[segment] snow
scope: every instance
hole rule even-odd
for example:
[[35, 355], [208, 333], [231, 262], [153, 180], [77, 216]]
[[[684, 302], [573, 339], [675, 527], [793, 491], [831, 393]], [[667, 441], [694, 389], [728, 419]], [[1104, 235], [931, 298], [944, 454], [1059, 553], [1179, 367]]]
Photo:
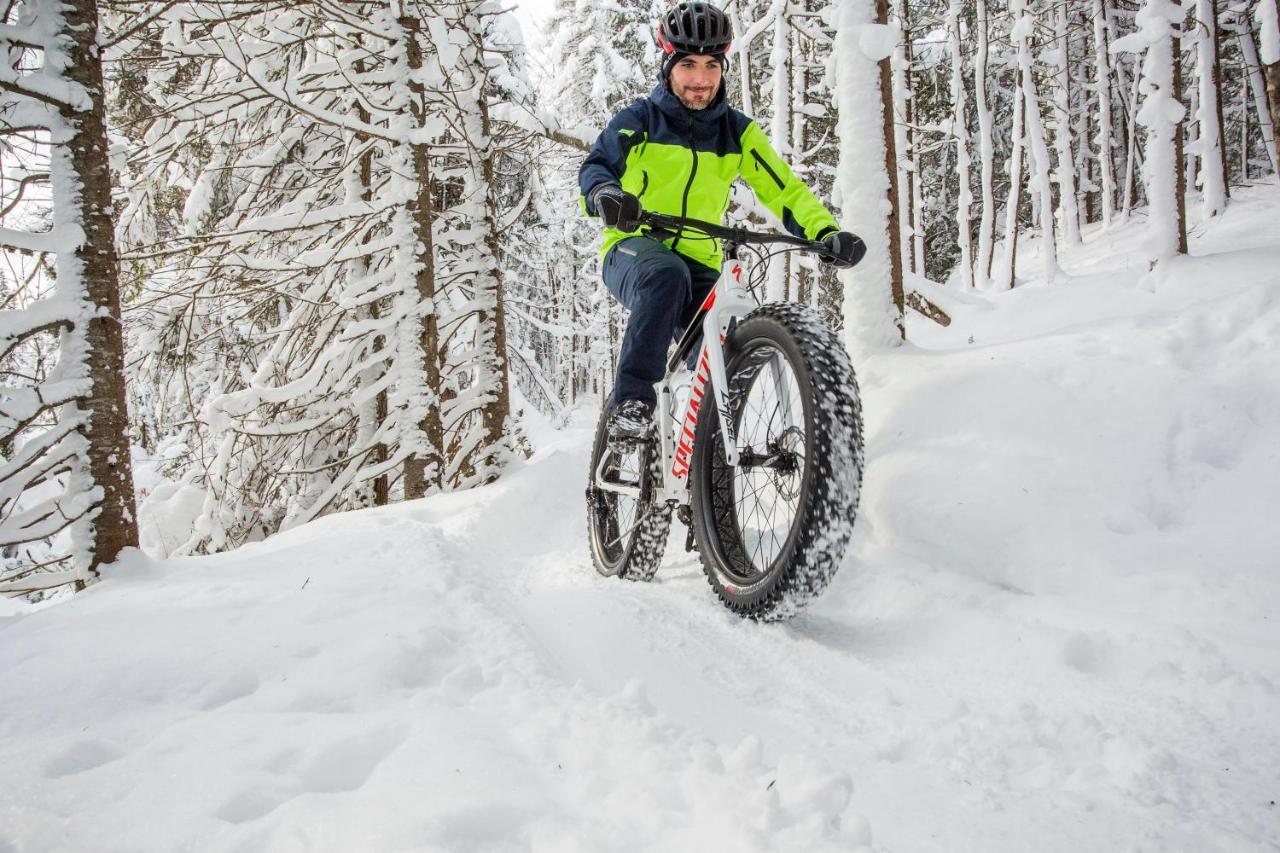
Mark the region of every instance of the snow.
[[1269, 65], [1280, 61], [1280, 3], [1275, 0], [1260, 0], [1255, 8], [1255, 19], [1258, 26], [1259, 40], [1259, 52], [1262, 62]]
[[[1059, 282], [1026, 281], [1003, 293], [947, 292], [948, 329], [909, 315], [910, 345], [873, 354], [859, 364], [869, 449], [861, 512], [851, 551], [825, 596], [792, 623], [745, 623], [720, 608], [676, 528], [657, 582], [637, 585], [596, 576], [588, 557], [581, 496], [595, 411], [580, 405], [562, 430], [531, 417], [523, 426], [539, 451], [488, 487], [321, 519], [227, 554], [160, 561], [132, 553], [88, 591], [55, 608], [0, 603], [0, 849], [208, 850], [907, 851], [1247, 850], [1275, 846], [1280, 673], [1275, 511], [1280, 494], [1280, 296], [1274, 271], [1280, 263], [1280, 188], [1238, 188], [1229, 209], [1192, 235], [1191, 252], [1148, 273], [1140, 217], [1063, 250]], [[1024, 241], [1019, 269], [1041, 270], [1037, 240]]]

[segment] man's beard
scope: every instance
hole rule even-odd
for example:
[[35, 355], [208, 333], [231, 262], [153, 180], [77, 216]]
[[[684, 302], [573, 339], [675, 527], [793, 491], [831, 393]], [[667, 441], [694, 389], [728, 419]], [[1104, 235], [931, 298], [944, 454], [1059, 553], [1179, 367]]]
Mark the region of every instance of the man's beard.
[[688, 109], [694, 111], [699, 111], [708, 108], [715, 100], [719, 90], [718, 87], [702, 104], [696, 104], [686, 99], [683, 95], [676, 93], [677, 99]]

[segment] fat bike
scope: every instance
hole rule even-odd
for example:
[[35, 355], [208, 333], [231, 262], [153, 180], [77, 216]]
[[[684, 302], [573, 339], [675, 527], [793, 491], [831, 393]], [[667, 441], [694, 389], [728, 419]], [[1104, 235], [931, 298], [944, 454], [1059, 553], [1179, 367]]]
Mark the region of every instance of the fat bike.
[[753, 252], [758, 262], [768, 259], [760, 245], [781, 245], [781, 251], [824, 252], [823, 244], [789, 235], [763, 233], [648, 212], [641, 221], [652, 238], [722, 239], [725, 258], [721, 275], [669, 357], [665, 376], [658, 385], [656, 424], [648, 439], [623, 448], [609, 446], [605, 409], [595, 432], [586, 497], [591, 556], [600, 574], [641, 581], [653, 579], [662, 561], [673, 514], [687, 526], [686, 550], [699, 552], [706, 576], [722, 602], [739, 615], [767, 621], [789, 618], [823, 592], [841, 563], [853, 530], [863, 472], [863, 431], [855, 373], [844, 345], [813, 308], [795, 302], [761, 304], [751, 295], [761, 283], [767, 264], [755, 262], [746, 276], [738, 255]]

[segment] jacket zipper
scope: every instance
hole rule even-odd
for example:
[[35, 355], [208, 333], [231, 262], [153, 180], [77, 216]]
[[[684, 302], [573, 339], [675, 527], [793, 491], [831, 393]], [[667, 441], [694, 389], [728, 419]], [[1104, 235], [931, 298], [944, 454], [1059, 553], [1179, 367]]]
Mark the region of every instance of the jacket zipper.
[[780, 189], [785, 189], [784, 183], [777, 174], [762, 157], [757, 149], [753, 148], [751, 154], [757, 162], [759, 166], [763, 168], [774, 181]]
[[648, 182], [649, 180], [647, 171], [642, 170], [642, 186], [639, 193], [637, 197], [642, 197], [647, 189]]
[[[693, 132], [691, 129], [688, 139], [691, 153], [693, 159], [691, 172], [682, 197], [681, 217], [687, 216], [687, 207], [688, 197], [697, 172], [698, 161]], [[680, 239], [679, 235], [672, 241], [671, 248], [674, 250]]]

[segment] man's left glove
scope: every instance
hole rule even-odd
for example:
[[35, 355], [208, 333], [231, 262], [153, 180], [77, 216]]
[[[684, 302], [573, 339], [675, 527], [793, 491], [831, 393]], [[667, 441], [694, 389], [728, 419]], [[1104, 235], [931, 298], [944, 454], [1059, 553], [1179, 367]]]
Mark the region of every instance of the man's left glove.
[[832, 231], [820, 238], [826, 249], [819, 256], [821, 260], [841, 269], [846, 269], [855, 266], [864, 256], [866, 252], [866, 246], [862, 239], [852, 233], [844, 231]]
[[588, 200], [599, 214], [607, 227], [616, 228], [625, 232], [634, 232], [639, 226], [643, 209], [637, 197], [622, 190], [619, 185], [611, 183], [602, 183], [592, 189]]

